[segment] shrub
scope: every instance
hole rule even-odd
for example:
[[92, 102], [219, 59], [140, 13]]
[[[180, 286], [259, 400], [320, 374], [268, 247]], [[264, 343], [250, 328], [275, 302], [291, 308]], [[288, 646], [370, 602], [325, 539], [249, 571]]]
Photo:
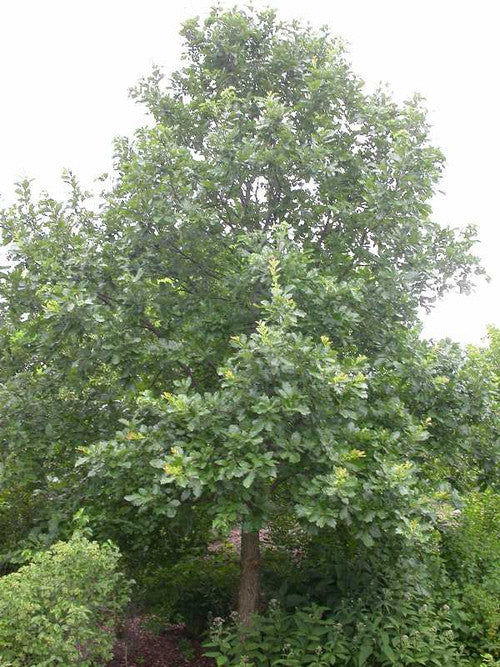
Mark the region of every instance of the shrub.
[[255, 617], [251, 628], [242, 630], [236, 623], [215, 619], [207, 646], [209, 656], [215, 657], [218, 665], [252, 665], [256, 667], [285, 665], [289, 667], [298, 667], [303, 665], [355, 667], [382, 666], [414, 667], [418, 665], [451, 667], [464, 664], [454, 635], [447, 605], [439, 608], [428, 595], [402, 583], [400, 591], [390, 589], [369, 604], [359, 599], [344, 600], [335, 610], [314, 605], [288, 613], [277, 604], [271, 605], [266, 614]]
[[481, 655], [490, 654], [493, 659], [500, 659], [500, 494], [488, 491], [470, 494], [458, 520], [443, 533], [443, 543], [442, 554], [451, 583], [450, 594], [458, 609], [456, 627], [459, 635], [469, 654], [476, 658]]
[[0, 578], [0, 667], [42, 667], [56, 665], [89, 667], [111, 658], [116, 622], [128, 599], [129, 586], [117, 570], [119, 551], [110, 543], [100, 545], [80, 535], [75, 535], [67, 542], [58, 542], [50, 550], [37, 554], [31, 564], [22, 567], [16, 572]]

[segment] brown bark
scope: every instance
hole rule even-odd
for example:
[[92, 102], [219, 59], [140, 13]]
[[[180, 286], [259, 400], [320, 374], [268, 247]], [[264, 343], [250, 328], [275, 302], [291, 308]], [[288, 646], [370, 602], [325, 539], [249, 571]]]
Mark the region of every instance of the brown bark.
[[240, 575], [238, 602], [238, 610], [240, 621], [244, 626], [248, 626], [250, 622], [252, 614], [257, 613], [260, 594], [260, 560], [259, 531], [245, 532], [242, 531], [241, 536]]

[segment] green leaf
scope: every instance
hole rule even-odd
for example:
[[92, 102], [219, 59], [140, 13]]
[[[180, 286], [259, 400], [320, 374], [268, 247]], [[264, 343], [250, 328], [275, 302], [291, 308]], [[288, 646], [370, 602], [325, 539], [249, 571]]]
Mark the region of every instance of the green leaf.
[[366, 547], [371, 547], [374, 545], [374, 541], [372, 536], [368, 532], [364, 531], [361, 535], [361, 539], [363, 543]]
[[373, 648], [371, 644], [366, 643], [361, 645], [358, 656], [358, 667], [363, 667], [363, 666], [373, 652]]
[[243, 483], [244, 488], [249, 488], [252, 484], [255, 478], [255, 474], [256, 474], [254, 470], [253, 470], [244, 478]]
[[390, 660], [393, 665], [396, 661], [396, 656], [389, 643], [389, 638], [386, 632], [380, 630], [380, 639], [382, 647], [382, 651], [386, 657]]

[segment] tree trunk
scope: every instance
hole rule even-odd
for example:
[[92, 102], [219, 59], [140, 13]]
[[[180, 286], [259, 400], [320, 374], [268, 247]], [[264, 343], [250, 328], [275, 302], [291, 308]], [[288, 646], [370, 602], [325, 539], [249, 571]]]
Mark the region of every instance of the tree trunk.
[[260, 562], [259, 531], [247, 532], [242, 531], [241, 536], [240, 575], [238, 602], [238, 610], [240, 621], [244, 626], [248, 626], [250, 622], [252, 614], [257, 612], [260, 594]]

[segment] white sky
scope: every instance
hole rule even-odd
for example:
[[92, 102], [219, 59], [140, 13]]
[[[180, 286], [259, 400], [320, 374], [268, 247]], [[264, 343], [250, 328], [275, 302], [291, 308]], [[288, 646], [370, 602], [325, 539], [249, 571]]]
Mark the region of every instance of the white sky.
[[[447, 170], [441, 189], [445, 191], [434, 203], [435, 219], [460, 227], [471, 221], [478, 225], [481, 241], [479, 252], [492, 281], [477, 288], [473, 295], [452, 295], [443, 300], [425, 320], [425, 335], [436, 338], [448, 336], [461, 342], [480, 342], [488, 324], [500, 325], [499, 209], [496, 201], [499, 185], [500, 134], [498, 129], [500, 45], [498, 34], [500, 4], [494, 0], [324, 0], [273, 0], [268, 3], [287, 18], [304, 18], [317, 25], [325, 24], [348, 41], [354, 68], [372, 88], [378, 81], [388, 82], [397, 97], [403, 99], [416, 91], [427, 97], [435, 142], [447, 156]], [[113, 136], [130, 133], [145, 121], [142, 109], [128, 99], [127, 90], [156, 63], [171, 71], [179, 64], [181, 45], [177, 32], [182, 19], [206, 12], [213, 2], [197, 0], [174, 2], [167, 0], [4, 0], [0, 1], [0, 192], [5, 203], [12, 201], [13, 181], [27, 175], [56, 197], [62, 194], [59, 178], [63, 167], [71, 168], [88, 187], [96, 176], [109, 169]]]

